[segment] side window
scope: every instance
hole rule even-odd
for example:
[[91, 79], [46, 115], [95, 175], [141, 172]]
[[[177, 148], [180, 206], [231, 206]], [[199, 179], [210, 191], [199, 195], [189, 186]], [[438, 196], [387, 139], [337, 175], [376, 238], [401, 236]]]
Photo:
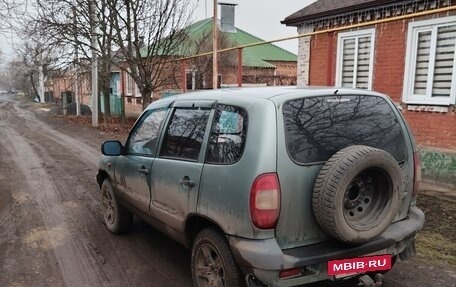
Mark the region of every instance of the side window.
[[154, 110], [144, 116], [142, 121], [139, 124], [134, 130], [129, 139], [127, 150], [128, 154], [138, 154], [155, 155], [159, 138], [159, 134], [164, 120], [166, 116], [167, 109], [161, 109], [157, 110]]
[[174, 112], [166, 132], [163, 145], [159, 156], [176, 158], [197, 161], [203, 140], [210, 112], [210, 109], [192, 108], [176, 108]]
[[247, 130], [247, 113], [242, 109], [237, 107], [226, 105], [218, 105], [214, 121], [209, 140], [206, 162], [216, 164], [231, 164], [236, 162], [241, 158], [244, 148]]

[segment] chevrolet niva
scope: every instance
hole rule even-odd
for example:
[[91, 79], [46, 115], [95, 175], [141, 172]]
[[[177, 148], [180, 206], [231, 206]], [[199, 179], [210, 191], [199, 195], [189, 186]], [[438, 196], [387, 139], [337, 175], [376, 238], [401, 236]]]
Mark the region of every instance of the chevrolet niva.
[[103, 214], [107, 229], [114, 233], [128, 232], [135, 214], [171, 238], [191, 248], [191, 267], [194, 286], [294, 286], [325, 280], [343, 280], [364, 274], [382, 273], [392, 268], [398, 257], [403, 260], [415, 254], [414, 236], [423, 226], [425, 214], [415, 205], [420, 175], [420, 164], [413, 137], [400, 112], [387, 96], [370, 91], [340, 88], [323, 88], [270, 87], [264, 88], [228, 89], [190, 93], [155, 101], [145, 110], [134, 125], [124, 145], [117, 141], [104, 142], [97, 180], [101, 189]]

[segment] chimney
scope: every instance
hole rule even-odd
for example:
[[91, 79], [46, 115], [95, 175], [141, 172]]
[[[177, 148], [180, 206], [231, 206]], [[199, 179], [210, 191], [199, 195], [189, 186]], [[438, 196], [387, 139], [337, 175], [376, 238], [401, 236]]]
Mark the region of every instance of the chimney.
[[221, 31], [224, 32], [234, 33], [236, 32], [235, 23], [235, 6], [237, 6], [238, 5], [234, 3], [222, 2], [218, 2], [221, 7]]

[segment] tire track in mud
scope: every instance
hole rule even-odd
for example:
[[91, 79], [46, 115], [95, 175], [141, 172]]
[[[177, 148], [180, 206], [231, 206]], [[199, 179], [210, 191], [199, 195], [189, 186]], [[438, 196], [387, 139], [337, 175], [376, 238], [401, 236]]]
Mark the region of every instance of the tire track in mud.
[[[15, 153], [10, 145], [5, 145], [6, 140], [2, 141], [0, 137], [0, 229], [0, 286], [63, 286], [63, 280], [56, 260], [52, 249], [37, 248], [47, 242], [45, 237], [36, 237], [39, 231], [43, 230], [44, 223], [41, 217], [41, 213], [37, 207], [37, 203], [24, 181], [18, 181], [13, 179], [24, 178], [11, 155]], [[39, 283], [35, 278], [40, 278]], [[29, 218], [34, 218], [34, 220], [29, 220]]]
[[13, 104], [13, 108], [16, 112], [16, 116], [17, 116], [23, 119], [27, 122], [27, 126], [32, 130], [39, 133], [52, 141], [57, 142], [71, 149], [71, 151], [77, 154], [83, 160], [88, 163], [90, 167], [96, 167], [98, 164], [98, 160], [101, 153], [95, 149], [87, 144], [72, 137], [54, 130], [54, 129], [38, 119], [33, 112], [24, 109], [20, 107], [20, 103], [16, 101]]
[[[56, 223], [49, 219], [46, 228], [57, 245], [70, 236], [68, 246], [73, 249], [73, 253], [82, 257], [82, 267], [73, 271], [71, 266], [60, 267], [64, 262], [58, 262], [58, 268], [66, 268], [66, 272], [80, 272], [86, 268], [91, 268], [91, 283], [84, 283], [78, 276], [70, 275], [64, 276], [65, 285], [73, 286], [66, 282], [76, 278], [77, 286], [129, 286], [190, 286], [188, 251], [168, 239], [148, 226], [138, 222], [133, 228], [133, 232], [125, 237], [113, 235], [106, 231], [99, 207], [100, 201], [99, 189], [94, 178], [97, 170], [97, 164], [100, 154], [97, 141], [80, 133], [75, 133], [74, 129], [61, 130], [62, 125], [56, 129], [43, 121], [34, 113], [21, 107], [19, 102], [12, 100], [0, 108], [0, 134], [6, 134], [10, 139], [5, 144], [12, 146], [12, 141], [24, 141], [29, 150], [14, 160], [22, 163], [21, 172], [25, 169], [29, 169], [27, 176], [51, 181], [51, 188], [46, 192], [54, 200], [53, 204], [59, 205], [57, 212], [64, 223], [65, 237], [52, 235], [61, 229], [53, 228]], [[45, 204], [46, 197], [42, 194], [40, 209], [49, 208]], [[37, 196], [38, 187], [31, 188], [33, 196]], [[16, 149], [24, 148], [20, 145], [14, 148], [14, 156], [18, 155]], [[45, 210], [43, 218], [53, 210]], [[78, 138], [73, 138], [70, 134], [77, 134]], [[36, 157], [31, 161], [29, 156]]]
[[17, 160], [17, 165], [24, 176], [30, 191], [38, 203], [48, 236], [66, 286], [100, 286], [104, 284], [100, 279], [101, 272], [97, 266], [97, 262], [87, 251], [83, 244], [74, 235], [68, 225], [69, 221], [66, 213], [58, 198], [58, 192], [56, 187], [41, 164], [42, 162], [25, 139], [13, 130], [4, 126], [2, 128], [7, 130], [6, 136], [0, 139], [3, 145], [7, 145], [11, 146]]
[[[94, 179], [95, 170], [84, 168], [84, 164], [74, 156], [67, 156], [69, 162], [72, 162], [72, 169], [78, 167], [86, 181], [80, 182], [79, 178], [72, 174], [66, 165], [54, 159], [55, 157], [61, 159], [65, 151], [56, 141], [45, 147], [32, 143], [33, 148], [39, 153], [43, 162], [43, 166], [52, 178], [59, 194], [58, 195], [68, 215], [67, 219], [70, 223], [73, 229], [77, 230], [77, 239], [81, 241], [84, 248], [97, 262], [104, 274], [99, 275], [108, 281], [112, 278], [116, 278], [116, 282], [110, 282], [109, 286], [127, 286], [130, 278], [123, 268], [122, 255], [117, 252], [116, 244], [113, 239], [114, 237], [105, 228], [103, 219], [101, 215], [100, 200], [98, 187]], [[52, 149], [53, 153], [52, 155], [47, 151]], [[99, 246], [100, 241], [103, 241], [103, 246]]]
[[[92, 180], [96, 170], [96, 153], [95, 149], [68, 136], [52, 130], [43, 123], [37, 121], [34, 114], [19, 108], [17, 102], [13, 103], [14, 110], [18, 112], [19, 118], [9, 109], [11, 104], [2, 102], [0, 107], [7, 112], [2, 113], [0, 125], [1, 133], [0, 144], [9, 147], [9, 152], [16, 160], [16, 164], [23, 175], [29, 190], [38, 204], [46, 228], [44, 236], [49, 240], [66, 286], [121, 286], [128, 286], [128, 276], [121, 268], [120, 257], [110, 258], [114, 266], [107, 276], [101, 268], [107, 259], [101, 255], [98, 247], [87, 239], [93, 230], [82, 232], [85, 226], [101, 226], [100, 216], [98, 212], [99, 196], [92, 190], [99, 191], [93, 179], [93, 185], [94, 189], [88, 190], [77, 183], [71, 187], [66, 183], [71, 175], [60, 175], [61, 180], [56, 180], [49, 172], [49, 168], [64, 171], [64, 164], [56, 162], [46, 149], [59, 149], [63, 153], [76, 155], [70, 160], [82, 166], [80, 170], [90, 174]], [[74, 219], [75, 211], [70, 209], [84, 210], [83, 222], [75, 222], [78, 218]], [[108, 233], [103, 233], [108, 245], [114, 245]], [[85, 160], [78, 159], [81, 154], [80, 147], [85, 148]], [[41, 126], [37, 128], [37, 123], [49, 129], [45, 133]], [[88, 209], [79, 203], [91, 203]], [[106, 283], [111, 280], [109, 277], [116, 277], [116, 282]], [[16, 132], [11, 121], [20, 129]], [[85, 222], [88, 218], [94, 221], [89, 223]], [[87, 164], [92, 168], [83, 168]], [[88, 157], [92, 160], [87, 163]], [[33, 138], [32, 142], [27, 138]], [[67, 150], [69, 145], [71, 151]], [[48, 143], [44, 147], [43, 143]], [[80, 194], [86, 198], [81, 198]]]

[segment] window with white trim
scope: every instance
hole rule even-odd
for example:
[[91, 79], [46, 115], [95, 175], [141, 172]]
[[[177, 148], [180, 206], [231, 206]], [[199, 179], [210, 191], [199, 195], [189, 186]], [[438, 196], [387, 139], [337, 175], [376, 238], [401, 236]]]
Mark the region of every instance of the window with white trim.
[[141, 97], [141, 95], [142, 97], [141, 92], [139, 88], [135, 82], [135, 97]]
[[133, 89], [134, 83], [133, 78], [129, 75], [131, 74], [126, 73], [126, 94], [130, 96], [133, 94]]
[[456, 59], [455, 55], [456, 51], [456, 16], [410, 23], [409, 25], [404, 85], [404, 102], [412, 104], [448, 105], [455, 104], [456, 84], [456, 75], [455, 71]]
[[337, 64], [336, 75], [336, 85], [339, 86], [353, 88], [372, 89], [373, 60], [374, 52], [375, 29], [368, 29], [364, 30], [341, 33], [338, 36]]

